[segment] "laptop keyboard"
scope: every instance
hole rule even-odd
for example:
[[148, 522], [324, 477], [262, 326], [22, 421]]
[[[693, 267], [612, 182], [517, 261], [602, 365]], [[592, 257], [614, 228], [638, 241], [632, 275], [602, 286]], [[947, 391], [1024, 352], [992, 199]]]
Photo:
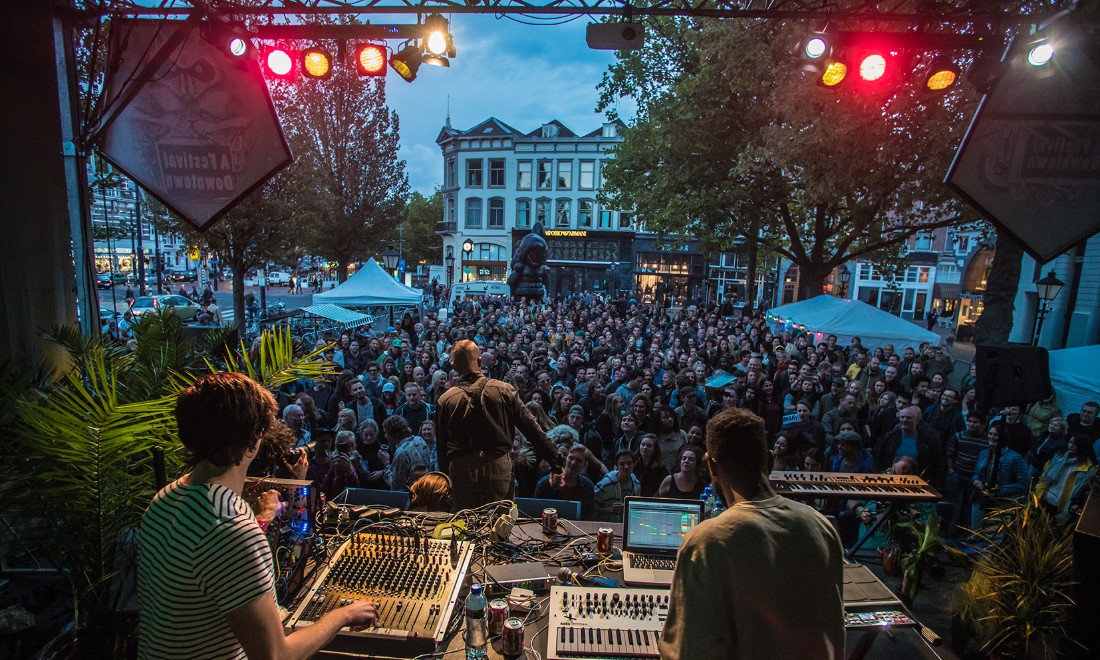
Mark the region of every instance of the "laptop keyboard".
[[648, 554], [632, 553], [631, 558], [631, 567], [636, 569], [657, 570], [675, 570], [675, 558], [668, 557], [661, 555], [652, 555]]

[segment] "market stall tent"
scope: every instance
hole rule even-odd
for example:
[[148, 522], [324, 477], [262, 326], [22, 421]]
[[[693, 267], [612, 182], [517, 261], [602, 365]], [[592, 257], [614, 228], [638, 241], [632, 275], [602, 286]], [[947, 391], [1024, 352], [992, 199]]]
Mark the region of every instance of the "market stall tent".
[[313, 304], [318, 305], [327, 303], [347, 307], [386, 307], [419, 306], [423, 299], [422, 291], [401, 284], [383, 270], [372, 257], [352, 277], [333, 289], [312, 295]]
[[938, 345], [941, 339], [938, 334], [858, 300], [839, 298], [827, 295], [821, 295], [810, 299], [770, 309], [766, 316], [768, 322], [776, 331], [786, 330], [813, 333], [815, 344], [825, 341], [831, 333], [837, 336], [839, 345], [847, 346], [854, 335], [860, 337], [863, 346], [870, 348], [891, 344], [898, 353], [909, 347], [916, 349], [924, 342]]
[[1049, 364], [1051, 384], [1057, 394], [1057, 403], [1064, 414], [1079, 412], [1083, 402], [1100, 402], [1100, 372], [1095, 368], [1100, 362], [1100, 345], [1087, 346], [1049, 351]]

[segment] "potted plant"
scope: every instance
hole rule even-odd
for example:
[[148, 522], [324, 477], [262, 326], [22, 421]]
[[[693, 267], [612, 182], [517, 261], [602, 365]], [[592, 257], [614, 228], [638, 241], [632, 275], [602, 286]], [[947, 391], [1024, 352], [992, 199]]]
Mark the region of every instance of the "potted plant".
[[960, 585], [953, 598], [952, 607], [968, 637], [967, 652], [1003, 658], [1036, 658], [1053, 659], [1059, 655], [1059, 645], [1067, 636], [1069, 610], [1072, 604], [1069, 594], [1072, 583], [1072, 531], [1041, 508], [1034, 498], [1028, 497], [1023, 502], [1008, 504], [989, 513], [979, 535], [986, 545], [975, 560], [970, 578]]
[[195, 347], [185, 338], [180, 321], [170, 315], [144, 315], [134, 329], [136, 345], [126, 348], [81, 336], [74, 328], [60, 328], [49, 334], [46, 339], [63, 347], [71, 358], [71, 369], [51, 378], [5, 374], [0, 409], [0, 429], [6, 440], [0, 460], [0, 491], [21, 543], [45, 559], [71, 586], [72, 622], [51, 657], [118, 657], [127, 654], [126, 643], [133, 644], [136, 616], [118, 616], [124, 601], [133, 601], [137, 526], [155, 490], [151, 459], [154, 446], [164, 448], [170, 474], [179, 470], [181, 453], [173, 413], [176, 396], [203, 373], [227, 369], [243, 372], [269, 388], [330, 373], [330, 367], [319, 361], [317, 351], [297, 358], [288, 328], [265, 333], [255, 354], [249, 355], [242, 343], [235, 351], [223, 348], [224, 333]]

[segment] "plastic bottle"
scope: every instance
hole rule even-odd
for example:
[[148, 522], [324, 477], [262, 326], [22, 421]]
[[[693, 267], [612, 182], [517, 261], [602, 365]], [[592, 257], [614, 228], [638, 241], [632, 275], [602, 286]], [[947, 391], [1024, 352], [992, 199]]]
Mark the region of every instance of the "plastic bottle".
[[700, 497], [704, 502], [704, 519], [708, 519], [713, 516], [713, 513], [715, 505], [715, 499], [712, 486], [708, 484], [704, 489]]
[[481, 660], [487, 658], [487, 649], [488, 635], [486, 615], [487, 602], [481, 584], [475, 583], [471, 585], [470, 592], [465, 601], [465, 643], [466, 659], [471, 660]]

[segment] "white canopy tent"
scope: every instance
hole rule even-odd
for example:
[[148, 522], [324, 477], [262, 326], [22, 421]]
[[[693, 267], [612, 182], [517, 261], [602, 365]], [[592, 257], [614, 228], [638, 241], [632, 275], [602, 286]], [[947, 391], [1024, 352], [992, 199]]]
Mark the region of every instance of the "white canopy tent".
[[347, 307], [387, 307], [420, 306], [423, 300], [422, 291], [401, 284], [383, 270], [373, 258], [365, 264], [349, 279], [333, 289], [313, 295], [313, 304], [318, 305], [327, 303]]
[[899, 353], [907, 347], [918, 348], [920, 344], [926, 342], [938, 345], [941, 339], [939, 335], [910, 322], [857, 300], [839, 298], [827, 295], [821, 295], [814, 298], [771, 309], [767, 314], [767, 321], [777, 330], [798, 330], [814, 334], [814, 343], [822, 342], [831, 334], [836, 334], [839, 344], [847, 345], [854, 336], [860, 337], [864, 347], [873, 348], [889, 343]]
[[1095, 368], [1100, 362], [1100, 345], [1087, 346], [1049, 351], [1049, 364], [1051, 383], [1057, 395], [1058, 404], [1064, 414], [1079, 412], [1082, 404], [1091, 401], [1100, 401], [1100, 372]]

